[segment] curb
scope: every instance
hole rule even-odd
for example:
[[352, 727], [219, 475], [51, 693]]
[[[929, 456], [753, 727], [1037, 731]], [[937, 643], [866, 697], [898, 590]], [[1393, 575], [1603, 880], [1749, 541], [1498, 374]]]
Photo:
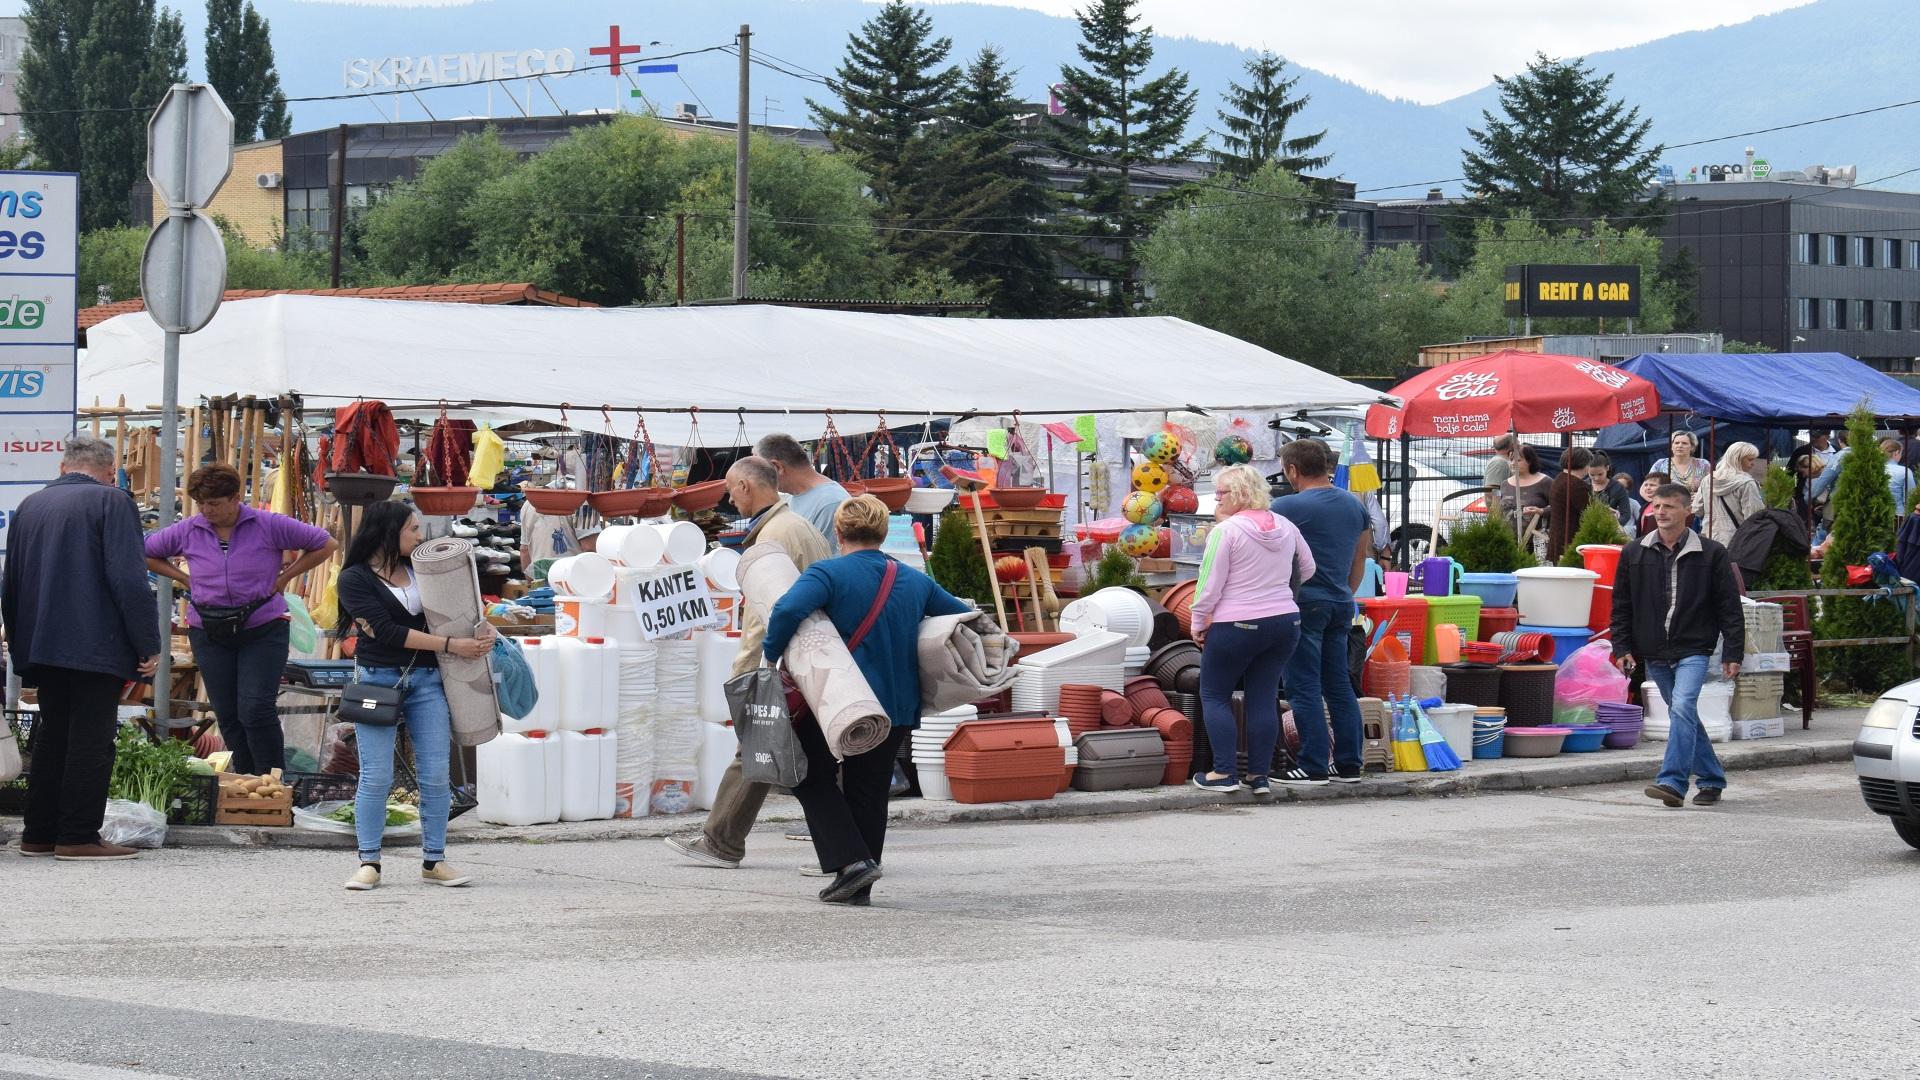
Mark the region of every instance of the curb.
[[[1471, 764], [1460, 774], [1396, 778], [1394, 774], [1376, 775], [1357, 785], [1330, 785], [1319, 788], [1276, 788], [1269, 804], [1314, 803], [1338, 800], [1442, 797], [1613, 784], [1651, 778], [1661, 756], [1648, 748], [1606, 753]], [[890, 810], [891, 827], [989, 822], [1055, 820], [1262, 805], [1245, 792], [1224, 795], [1186, 786], [1161, 787], [1098, 793], [1071, 791], [1043, 801], [970, 805], [905, 799]], [[705, 816], [688, 815], [512, 828], [465, 820], [454, 822], [448, 840], [456, 844], [495, 843], [541, 844], [654, 839], [697, 829]], [[169, 829], [167, 847], [230, 849], [292, 848], [345, 850], [354, 847], [351, 836], [283, 828], [200, 826]], [[1716, 748], [1728, 772], [1850, 762], [1852, 737], [1720, 744]], [[774, 796], [761, 814], [759, 832], [771, 831], [804, 819], [794, 800]]]

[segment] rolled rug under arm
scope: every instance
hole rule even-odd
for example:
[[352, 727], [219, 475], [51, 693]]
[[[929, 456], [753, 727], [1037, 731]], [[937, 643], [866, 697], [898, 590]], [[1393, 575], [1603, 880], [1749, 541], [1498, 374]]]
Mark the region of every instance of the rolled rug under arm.
[[[411, 557], [430, 633], [456, 638], [472, 637], [482, 612], [481, 597], [472, 555], [473, 545], [465, 539], [447, 537], [420, 543]], [[454, 743], [461, 746], [476, 746], [492, 740], [500, 731], [499, 712], [489, 657], [469, 659], [443, 653], [438, 660], [452, 721]]]
[[[817, 612], [803, 620], [783, 656], [783, 662], [812, 711], [835, 758], [841, 760], [879, 747], [890, 734], [892, 723], [854, 661], [838, 631], [824, 615]], [[749, 548], [737, 567], [743, 602], [752, 607], [763, 622], [801, 574], [782, 546], [768, 542]]]

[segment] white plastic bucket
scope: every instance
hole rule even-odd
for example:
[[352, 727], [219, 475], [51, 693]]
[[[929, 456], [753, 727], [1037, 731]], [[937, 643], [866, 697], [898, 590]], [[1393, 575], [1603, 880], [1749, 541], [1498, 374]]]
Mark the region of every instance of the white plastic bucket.
[[548, 580], [558, 594], [594, 599], [605, 599], [611, 596], [616, 583], [615, 568], [609, 560], [593, 551], [556, 559], [548, 570]]
[[1516, 571], [1518, 582], [1517, 603], [1520, 623], [1534, 627], [1587, 628], [1590, 621], [1593, 589], [1599, 575], [1591, 570], [1562, 567], [1533, 567]]
[[602, 531], [596, 550], [616, 565], [634, 569], [651, 569], [659, 564], [664, 554], [664, 542], [658, 531], [648, 525], [610, 525]]
[[1445, 705], [1428, 711], [1430, 720], [1457, 756], [1464, 762], [1472, 759], [1473, 734], [1475, 707], [1470, 705]]
[[736, 549], [717, 547], [701, 556], [698, 561], [699, 567], [713, 589], [722, 592], [736, 592], [740, 588], [737, 572], [740, 555]]
[[561, 821], [605, 820], [613, 817], [615, 808], [615, 781], [616, 735], [610, 731], [561, 731], [557, 737], [562, 776]]
[[1127, 646], [1145, 646], [1151, 638], [1153, 621], [1151, 605], [1140, 593], [1124, 588], [1107, 588], [1072, 602], [1063, 609], [1060, 619], [1060, 629], [1083, 637], [1102, 631], [1125, 635]]
[[915, 767], [923, 798], [931, 800], [952, 801], [952, 793], [949, 780], [944, 770], [944, 757], [928, 762], [922, 762], [916, 754]]
[[655, 523], [646, 526], [657, 531], [661, 539], [665, 561], [671, 564], [684, 565], [697, 563], [706, 551], [707, 544], [704, 532], [698, 526], [686, 521]]

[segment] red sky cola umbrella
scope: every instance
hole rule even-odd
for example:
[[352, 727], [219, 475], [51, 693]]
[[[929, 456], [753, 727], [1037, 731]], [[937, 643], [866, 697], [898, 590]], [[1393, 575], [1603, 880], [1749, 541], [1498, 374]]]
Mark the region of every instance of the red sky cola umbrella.
[[1513, 430], [1530, 435], [1594, 429], [1620, 423], [1646, 420], [1660, 412], [1658, 389], [1648, 380], [1599, 361], [1581, 357], [1507, 350], [1437, 366], [1410, 378], [1388, 392], [1405, 403], [1400, 411], [1377, 407], [1367, 417], [1368, 435], [1380, 438], [1410, 436], [1464, 437], [1491, 436]]

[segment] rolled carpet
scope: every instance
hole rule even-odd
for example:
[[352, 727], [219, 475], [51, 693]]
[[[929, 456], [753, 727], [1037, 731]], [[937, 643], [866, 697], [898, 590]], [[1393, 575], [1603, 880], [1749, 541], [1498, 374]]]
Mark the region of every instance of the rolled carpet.
[[[890, 735], [892, 724], [850, 654], [836, 628], [825, 615], [817, 611], [803, 620], [783, 655], [783, 662], [813, 713], [832, 752], [839, 760], [877, 748]], [[770, 542], [751, 547], [738, 563], [737, 572], [743, 599], [764, 623], [777, 602], [801, 576], [788, 553], [779, 544]]]
[[[430, 633], [458, 638], [472, 636], [482, 617], [481, 597], [473, 557], [473, 545], [465, 539], [447, 537], [420, 543], [411, 557]], [[500, 731], [499, 712], [489, 658], [467, 659], [449, 654], [439, 657], [439, 665], [451, 715], [453, 739], [460, 746], [477, 746], [492, 740]]]

